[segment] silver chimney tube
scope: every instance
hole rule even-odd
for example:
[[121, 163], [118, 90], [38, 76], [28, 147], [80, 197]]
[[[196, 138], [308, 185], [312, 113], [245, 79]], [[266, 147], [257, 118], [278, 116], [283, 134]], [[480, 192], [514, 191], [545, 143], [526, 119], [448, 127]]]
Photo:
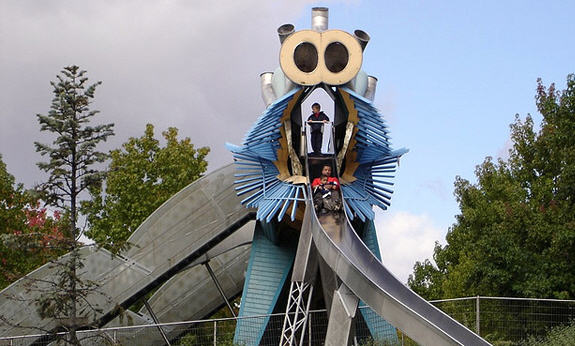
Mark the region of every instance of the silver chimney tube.
[[265, 104], [266, 108], [272, 103], [273, 103], [276, 98], [276, 96], [273, 90], [272, 83], [273, 72], [265, 72], [261, 74], [260, 73], [261, 87], [262, 97]]
[[370, 38], [369, 34], [362, 30], [355, 30], [354, 32], [354, 36], [360, 44], [362, 51], [364, 50], [368, 43], [370, 39]]
[[366, 92], [365, 91], [364, 97], [372, 101], [374, 100], [376, 90], [377, 82], [378, 81], [376, 77], [372, 76], [368, 76]]
[[[286, 77], [285, 80], [285, 93], [289, 92], [290, 91], [296, 87], [296, 84], [292, 82], [289, 78]], [[283, 96], [282, 94], [281, 96]]]
[[327, 7], [315, 7], [313, 8], [312, 9], [312, 22], [311, 24], [312, 30], [316, 31], [321, 32], [328, 30], [328, 15], [329, 15]]
[[283, 44], [284, 40], [289, 36], [295, 31], [295, 29], [294, 25], [290, 24], [282, 24], [277, 30], [279, 36], [280, 42], [281, 43]]

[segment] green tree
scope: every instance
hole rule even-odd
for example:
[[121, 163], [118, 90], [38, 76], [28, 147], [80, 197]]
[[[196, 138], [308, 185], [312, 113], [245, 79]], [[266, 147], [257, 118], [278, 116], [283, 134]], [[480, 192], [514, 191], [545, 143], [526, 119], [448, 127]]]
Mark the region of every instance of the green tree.
[[434, 258], [437, 266], [433, 266], [430, 261], [416, 263], [414, 272], [409, 279], [409, 285], [421, 294], [437, 294], [444, 298], [475, 295], [493, 295], [571, 299], [575, 297], [575, 228], [575, 132], [575, 75], [568, 75], [566, 90], [558, 91], [553, 83], [547, 88], [538, 80], [536, 103], [539, 111], [543, 117], [538, 132], [534, 127], [533, 119], [528, 115], [524, 121], [518, 115], [511, 127], [512, 148], [509, 159], [494, 161], [489, 157], [474, 171], [478, 182], [474, 184], [458, 176], [455, 182], [455, 194], [461, 212], [446, 236], [447, 245], [435, 247]]
[[[416, 292], [422, 297], [427, 300], [434, 300], [443, 298], [442, 284], [438, 284], [442, 278], [443, 274], [428, 258], [422, 262], [416, 262], [413, 269], [413, 274], [410, 274], [408, 281], [410, 288]], [[436, 242], [436, 247], [440, 245]]]
[[43, 156], [47, 156], [48, 161], [38, 163], [39, 168], [48, 173], [48, 180], [39, 187], [45, 201], [50, 205], [64, 210], [69, 217], [68, 239], [65, 250], [70, 254], [66, 263], [58, 267], [57, 280], [51, 283], [52, 290], [43, 294], [36, 303], [40, 317], [52, 318], [63, 322], [61, 327], [70, 332], [70, 338], [64, 341], [79, 345], [76, 332], [81, 327], [80, 316], [79, 304], [94, 288], [93, 284], [84, 280], [78, 275], [78, 271], [83, 265], [79, 252], [80, 245], [77, 240], [81, 232], [78, 226], [79, 205], [82, 192], [103, 179], [104, 173], [96, 168], [97, 164], [104, 162], [109, 155], [96, 150], [96, 146], [113, 134], [113, 124], [104, 124], [92, 126], [91, 122], [98, 112], [90, 109], [96, 88], [101, 82], [88, 85], [87, 73], [76, 66], [68, 66], [63, 69], [55, 82], [51, 82], [54, 96], [48, 115], [36, 115], [43, 131], [48, 131], [56, 136], [51, 145], [35, 142], [36, 150]]
[[208, 147], [195, 149], [189, 138], [178, 140], [178, 129], [171, 127], [162, 133], [166, 143], [162, 148], [158, 140], [154, 138], [154, 126], [148, 123], [142, 137], [129, 139], [121, 148], [111, 152], [111, 162], [105, 184], [101, 184], [91, 189], [93, 199], [84, 204], [87, 211], [90, 229], [86, 234], [98, 244], [114, 252], [125, 249], [127, 245], [126, 241], [135, 229], [156, 209], [171, 196], [201, 176], [207, 169], [206, 155], [210, 152]]
[[546, 335], [542, 337], [538, 337], [532, 336], [522, 343], [522, 346], [556, 346], [575, 345], [575, 321], [571, 321], [571, 323], [564, 325], [560, 325], [555, 327], [548, 331]]
[[64, 224], [60, 219], [59, 213], [55, 213], [54, 218], [48, 215], [46, 208], [40, 208], [37, 202], [24, 188], [22, 184], [15, 184], [15, 178], [8, 172], [0, 154], [0, 290], [4, 287], [41, 265], [61, 254], [58, 250], [59, 243], [63, 236], [62, 231]]
[[4, 234], [20, 228], [24, 225], [24, 216], [23, 209], [29, 201], [29, 199], [25, 194], [23, 184], [15, 184], [15, 178], [7, 170], [7, 168], [0, 154], [0, 233]]

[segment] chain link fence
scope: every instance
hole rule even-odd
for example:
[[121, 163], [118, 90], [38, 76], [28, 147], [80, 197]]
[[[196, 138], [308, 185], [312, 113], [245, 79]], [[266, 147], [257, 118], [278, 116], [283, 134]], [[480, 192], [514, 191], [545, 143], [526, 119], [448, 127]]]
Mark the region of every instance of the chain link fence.
[[495, 297], [468, 297], [453, 299], [430, 301], [434, 305], [490, 342], [502, 345], [518, 345], [530, 336], [542, 337], [546, 335], [551, 328], [567, 324], [575, 319], [575, 300], [535, 299]]
[[[490, 297], [468, 297], [435, 301], [430, 302], [495, 345], [519, 345], [530, 336], [544, 336], [551, 328], [566, 324], [575, 319], [575, 300], [529, 299]], [[233, 341], [237, 318], [219, 319], [112, 328], [77, 332], [82, 345], [159, 345], [166, 344], [183, 346], [210, 345], [235, 345]], [[395, 332], [386, 328], [381, 319], [368, 316], [372, 315], [358, 312], [354, 325], [353, 338], [356, 345], [366, 346], [403, 345], [417, 345], [400, 331]], [[243, 317], [243, 326], [247, 329], [246, 333], [256, 340], [261, 339], [260, 345], [278, 345], [281, 336], [284, 314]], [[310, 311], [306, 327], [304, 345], [323, 345], [328, 323], [326, 310]], [[0, 346], [9, 345], [48, 345], [50, 342], [39, 342], [42, 335], [25, 336], [0, 338]], [[259, 328], [267, 320], [268, 329], [261, 336]], [[51, 338], [51, 345], [64, 344], [55, 342]], [[384, 334], [374, 332], [384, 330]], [[64, 333], [58, 337], [67, 337]]]

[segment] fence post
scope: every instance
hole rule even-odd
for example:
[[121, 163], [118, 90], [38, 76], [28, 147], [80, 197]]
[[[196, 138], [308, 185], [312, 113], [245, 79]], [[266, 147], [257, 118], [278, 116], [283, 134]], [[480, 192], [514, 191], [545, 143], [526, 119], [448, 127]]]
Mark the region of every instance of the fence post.
[[217, 321], [214, 321], [214, 325], [213, 338], [213, 345], [216, 346], [217, 346]]
[[310, 316], [308, 318], [308, 345], [312, 345], [312, 322], [311, 313]]
[[476, 296], [476, 331], [477, 335], [480, 335], [480, 296]]

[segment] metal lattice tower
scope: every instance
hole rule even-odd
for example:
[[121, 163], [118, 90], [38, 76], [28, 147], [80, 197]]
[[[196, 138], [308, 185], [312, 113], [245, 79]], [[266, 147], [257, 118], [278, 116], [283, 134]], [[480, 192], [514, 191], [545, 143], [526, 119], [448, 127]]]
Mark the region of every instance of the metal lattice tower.
[[299, 332], [299, 345], [303, 345], [306, 323], [308, 319], [309, 309], [313, 292], [313, 285], [308, 282], [296, 282], [292, 281], [290, 285], [290, 291], [284, 319], [280, 344], [282, 346], [289, 346], [294, 345]]

